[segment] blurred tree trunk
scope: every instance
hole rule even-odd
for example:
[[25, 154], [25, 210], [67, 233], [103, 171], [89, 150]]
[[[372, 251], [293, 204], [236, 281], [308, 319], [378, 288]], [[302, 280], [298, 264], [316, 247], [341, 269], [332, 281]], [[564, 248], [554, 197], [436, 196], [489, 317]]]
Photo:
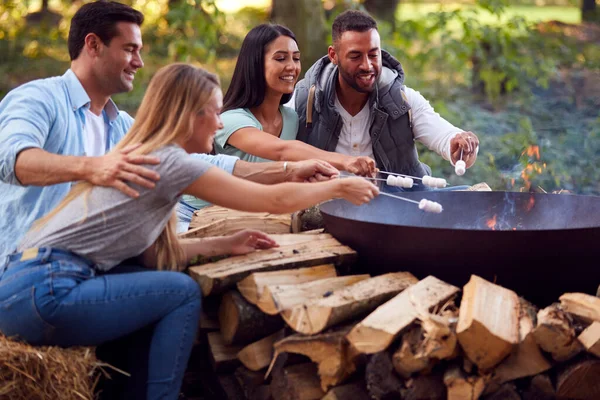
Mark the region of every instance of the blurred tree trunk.
[[400, 0], [364, 0], [363, 4], [368, 12], [377, 20], [386, 22], [392, 27], [392, 31], [396, 31], [396, 11], [399, 5]]
[[272, 0], [272, 5], [271, 20], [287, 27], [294, 32], [298, 41], [299, 48], [301, 52], [302, 72], [302, 76], [315, 61], [327, 54], [328, 45], [326, 41], [327, 35], [325, 24], [324, 12], [321, 0]]
[[582, 21], [587, 22], [600, 22], [600, 14], [597, 9], [596, 0], [582, 0], [581, 13], [582, 11]]
[[59, 23], [63, 16], [49, 9], [49, 0], [42, 0], [42, 2], [40, 10], [32, 13], [27, 14], [25, 18], [27, 25], [36, 25], [46, 29], [50, 28], [57, 27]]

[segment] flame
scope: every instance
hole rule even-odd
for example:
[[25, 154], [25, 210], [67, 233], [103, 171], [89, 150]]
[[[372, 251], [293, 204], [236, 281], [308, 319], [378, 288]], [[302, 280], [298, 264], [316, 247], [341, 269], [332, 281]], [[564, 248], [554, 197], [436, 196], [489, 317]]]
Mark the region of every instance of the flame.
[[[521, 153], [521, 157], [526, 155], [529, 159], [529, 161], [525, 167], [521, 172], [520, 177], [523, 181], [524, 185], [520, 191], [530, 191], [532, 184], [532, 179], [537, 175], [541, 174], [546, 168], [547, 164], [545, 162], [541, 163], [540, 160], [540, 149], [538, 145], [530, 145]], [[514, 186], [514, 182], [512, 181]]]
[[530, 196], [528, 203], [526, 207], [526, 211], [528, 212], [531, 211], [535, 204], [535, 198], [532, 196]]
[[495, 228], [497, 224], [497, 216], [495, 213], [494, 216], [486, 222], [487, 227], [493, 230], [495, 230]]
[[530, 157], [535, 157], [536, 160], [540, 160], [540, 150], [538, 145], [529, 145], [526, 150], [521, 154], [522, 156], [526, 154]]

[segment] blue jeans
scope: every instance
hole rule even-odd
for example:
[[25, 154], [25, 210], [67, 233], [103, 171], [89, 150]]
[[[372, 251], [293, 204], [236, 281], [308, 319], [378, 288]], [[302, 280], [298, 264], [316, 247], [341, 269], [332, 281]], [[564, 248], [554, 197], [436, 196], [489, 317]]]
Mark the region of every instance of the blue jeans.
[[122, 274], [97, 274], [92, 263], [69, 252], [46, 248], [39, 248], [9, 256], [8, 263], [0, 267], [0, 333], [23, 340], [33, 345], [84, 346], [95, 346], [130, 334], [150, 325], [154, 325], [149, 348], [146, 392], [148, 399], [177, 399], [196, 333], [201, 305], [201, 296], [198, 284], [185, 274], [177, 272], [157, 271], [134, 272]]
[[197, 209], [184, 201], [180, 200], [177, 204], [176, 209], [178, 221], [177, 224], [177, 233], [185, 232], [188, 230], [193, 214]]

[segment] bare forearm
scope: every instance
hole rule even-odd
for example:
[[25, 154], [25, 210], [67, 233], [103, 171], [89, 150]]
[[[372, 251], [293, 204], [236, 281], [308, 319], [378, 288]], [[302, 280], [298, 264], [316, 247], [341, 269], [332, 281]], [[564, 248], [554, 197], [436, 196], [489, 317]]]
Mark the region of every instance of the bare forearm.
[[18, 155], [15, 166], [15, 173], [17, 178], [21, 184], [26, 185], [44, 186], [81, 180], [85, 179], [87, 164], [87, 157], [67, 156], [59, 155], [50, 153], [38, 148], [25, 149]]
[[288, 183], [284, 183], [279, 185], [271, 186], [264, 192], [263, 197], [258, 207], [268, 207], [268, 212], [276, 214], [280, 214], [289, 213], [310, 207], [314, 205], [333, 198], [341, 197], [342, 192], [341, 187], [342, 182], [337, 181], [321, 182], [308, 184]]
[[237, 177], [258, 183], [267, 184], [271, 184], [280, 183], [286, 181], [289, 171], [284, 171], [284, 162], [275, 162], [253, 163], [240, 160], [236, 162], [233, 172], [233, 175]]
[[295, 140], [293, 141], [283, 141], [281, 150], [279, 153], [280, 160], [296, 161], [301, 161], [309, 159], [319, 159], [327, 162], [339, 169], [344, 169], [346, 156], [338, 153], [326, 151], [315, 147], [300, 141]]
[[178, 240], [184, 252], [186, 265], [194, 258], [198, 256], [211, 257], [227, 254], [228, 250], [225, 241], [225, 237], [211, 237], [207, 238], [181, 239]]

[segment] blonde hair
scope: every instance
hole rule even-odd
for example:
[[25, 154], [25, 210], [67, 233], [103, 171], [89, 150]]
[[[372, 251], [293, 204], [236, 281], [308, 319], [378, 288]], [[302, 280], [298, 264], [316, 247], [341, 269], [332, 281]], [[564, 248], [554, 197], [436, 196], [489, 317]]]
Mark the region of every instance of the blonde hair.
[[[217, 76], [201, 68], [182, 63], [174, 63], [160, 69], [152, 78], [137, 112], [135, 121], [130, 130], [111, 152], [116, 152], [134, 144], [142, 143], [132, 154], [148, 154], [171, 143], [184, 143], [192, 137], [194, 120], [219, 87], [219, 81]], [[183, 259], [184, 253], [177, 239], [176, 228], [177, 217], [174, 211], [169, 221], [155, 242], [158, 270], [178, 270]], [[90, 191], [94, 185], [88, 182], [82, 182], [75, 185], [61, 203], [47, 215], [36, 222], [36, 229], [45, 224], [75, 198]]]

